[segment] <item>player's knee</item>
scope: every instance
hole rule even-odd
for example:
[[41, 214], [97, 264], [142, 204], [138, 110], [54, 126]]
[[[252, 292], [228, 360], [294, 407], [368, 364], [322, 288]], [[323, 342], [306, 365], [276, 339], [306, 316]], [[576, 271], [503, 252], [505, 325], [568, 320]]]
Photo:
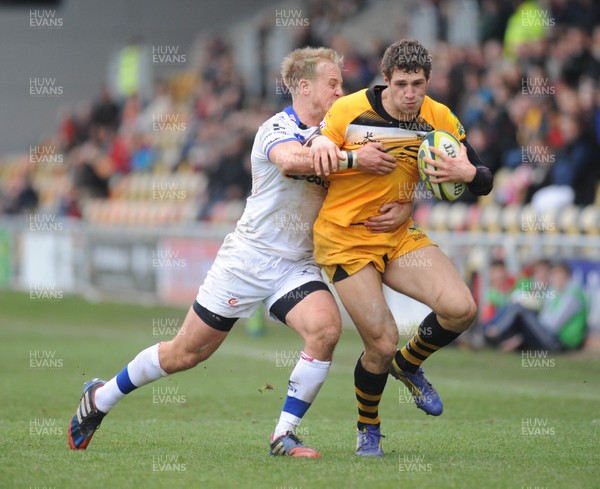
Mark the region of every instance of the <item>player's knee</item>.
[[375, 357], [381, 365], [387, 365], [391, 362], [395, 355], [397, 350], [397, 343], [390, 341], [380, 341], [371, 345], [367, 350], [371, 357]]
[[382, 360], [385, 364], [389, 364], [393, 359], [397, 351], [397, 343], [392, 342], [390, 341], [385, 344], [381, 349], [380, 355]]
[[477, 307], [473, 297], [469, 294], [465, 301], [464, 310], [463, 312], [464, 316], [465, 325], [465, 329], [471, 325], [475, 319], [477, 314]]
[[181, 371], [190, 369], [194, 367], [203, 361], [207, 359], [209, 355], [207, 355], [203, 352], [187, 351], [180, 356], [178, 360], [179, 370]]
[[211, 355], [204, 350], [198, 351], [189, 350], [173, 341], [162, 343], [160, 361], [161, 367], [164, 371], [170, 374], [190, 369], [206, 359]]
[[322, 311], [314, 312], [310, 318], [310, 320], [306, 326], [298, 329], [305, 341], [308, 347], [312, 350], [321, 352], [321, 354], [327, 356], [331, 355], [341, 335], [341, 320], [337, 311], [330, 311], [324, 310]]
[[468, 329], [475, 319], [477, 314], [477, 306], [471, 294], [467, 294], [460, 301], [456, 301], [452, 309], [451, 318], [456, 327], [464, 331], [464, 330]]
[[371, 355], [369, 356], [374, 356], [379, 359], [380, 365], [386, 365], [390, 363], [395, 355], [396, 354], [399, 337], [397, 330], [386, 332], [373, 338], [371, 342], [367, 345], [367, 350]]
[[333, 351], [339, 340], [341, 335], [341, 325], [339, 326], [330, 326], [323, 332], [321, 341], [324, 346], [329, 350]]
[[320, 320], [316, 321], [311, 330], [311, 334], [310, 334], [312, 341], [317, 343], [328, 350], [333, 350], [341, 335], [341, 323], [338, 317], [327, 314], [321, 316]]

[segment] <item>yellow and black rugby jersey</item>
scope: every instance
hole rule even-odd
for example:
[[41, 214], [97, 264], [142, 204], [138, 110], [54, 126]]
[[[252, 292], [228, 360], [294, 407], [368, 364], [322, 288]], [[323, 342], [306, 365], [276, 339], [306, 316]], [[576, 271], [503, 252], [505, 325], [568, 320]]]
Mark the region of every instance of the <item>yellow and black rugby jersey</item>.
[[341, 226], [365, 222], [368, 218], [379, 214], [379, 209], [383, 204], [395, 201], [407, 202], [412, 201], [419, 176], [417, 164], [418, 149], [422, 140], [427, 133], [435, 129], [447, 130], [461, 141], [466, 137], [463, 126], [448, 107], [426, 96], [419, 113], [413, 121], [401, 121], [393, 118], [385, 110], [382, 104], [381, 93], [387, 86], [376, 86], [340, 98], [334, 103], [321, 124], [321, 132], [332, 140], [343, 150], [357, 150], [369, 142], [381, 142], [385, 147], [387, 152], [396, 157], [397, 166], [395, 170], [383, 177], [353, 169], [337, 172], [329, 176], [330, 183], [320, 216]]

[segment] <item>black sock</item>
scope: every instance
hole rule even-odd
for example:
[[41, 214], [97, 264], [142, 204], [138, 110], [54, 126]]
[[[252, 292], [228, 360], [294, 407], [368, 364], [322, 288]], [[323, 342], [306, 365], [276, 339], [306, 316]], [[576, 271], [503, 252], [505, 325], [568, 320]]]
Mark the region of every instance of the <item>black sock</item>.
[[395, 358], [396, 363], [400, 369], [413, 373], [417, 372], [420, 366], [431, 354], [455, 340], [460, 334], [445, 329], [440, 325], [434, 312], [431, 312], [423, 321], [419, 326], [418, 333], [401, 349], [397, 351]]
[[357, 425], [358, 429], [362, 431], [366, 425], [380, 426], [380, 421], [378, 413], [378, 407], [387, 381], [388, 373], [376, 374], [367, 371], [363, 366], [360, 358], [359, 358], [354, 371], [355, 387], [355, 391], [358, 407], [358, 421]]

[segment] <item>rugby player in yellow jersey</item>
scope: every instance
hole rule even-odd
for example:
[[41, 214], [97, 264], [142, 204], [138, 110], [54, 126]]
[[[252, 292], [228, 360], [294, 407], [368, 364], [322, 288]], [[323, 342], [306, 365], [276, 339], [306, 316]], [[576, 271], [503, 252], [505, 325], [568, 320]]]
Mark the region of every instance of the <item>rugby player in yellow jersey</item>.
[[[364, 350], [355, 367], [355, 391], [358, 404], [358, 437], [356, 454], [362, 456], [383, 456], [378, 407], [389, 373], [404, 382], [412, 394], [417, 407], [432, 415], [440, 415], [444, 407], [437, 393], [424, 376], [421, 365], [431, 354], [450, 343], [469, 327], [476, 315], [476, 306], [470, 291], [449, 259], [411, 219], [395, 231], [374, 234], [365, 227], [366, 219], [387, 203], [397, 201], [412, 202], [418, 178], [417, 152], [424, 135], [433, 129], [442, 129], [451, 133], [461, 141], [461, 153], [453, 160], [431, 149], [443, 159], [434, 163], [438, 170], [427, 171], [433, 183], [464, 182], [475, 195], [488, 194], [492, 187], [492, 176], [467, 141], [463, 126], [448, 107], [429, 98], [426, 93], [431, 71], [431, 58], [426, 49], [416, 41], [403, 40], [390, 45], [383, 56], [382, 65], [385, 85], [359, 91], [341, 98], [332, 105], [321, 125], [321, 133], [348, 153], [347, 170], [331, 173], [328, 192], [314, 226], [315, 258], [333, 283], [363, 340]], [[402, 349], [398, 350], [399, 335], [397, 325], [384, 299], [382, 283], [425, 304], [433, 310], [419, 326], [418, 331]], [[396, 169], [385, 175], [367, 174], [356, 169], [355, 162], [372, 158], [376, 152], [395, 159]], [[321, 151], [319, 137], [313, 144], [313, 159], [316, 170], [332, 165], [326, 150]]]

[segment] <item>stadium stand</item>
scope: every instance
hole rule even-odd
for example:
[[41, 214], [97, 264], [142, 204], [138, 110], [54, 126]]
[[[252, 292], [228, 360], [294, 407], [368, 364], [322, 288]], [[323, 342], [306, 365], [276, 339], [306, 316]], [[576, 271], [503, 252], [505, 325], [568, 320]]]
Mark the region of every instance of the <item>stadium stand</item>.
[[[435, 19], [434, 64], [430, 94], [451, 106], [465, 124], [469, 139], [495, 174], [494, 195], [477, 201], [467, 194], [451, 207], [428, 200], [418, 203], [414, 213], [419, 223], [432, 229], [599, 234], [600, 166], [596, 163], [600, 136], [600, 44], [599, 5], [576, 0], [567, 10], [562, 2], [551, 2], [546, 10], [529, 2], [468, 2], [479, 20], [478, 42], [469, 42], [469, 33], [457, 38], [455, 11], [435, 1], [414, 14], [424, 22]], [[187, 66], [166, 80], [155, 81], [153, 95], [147, 100], [134, 94], [122, 99], [104, 88], [88, 111], [75, 111], [62, 118], [54, 137], [44, 139], [26, 155], [1, 158], [0, 212], [16, 214], [38, 209], [104, 224], [119, 223], [163, 225], [197, 220], [236, 222], [250, 188], [249, 151], [254, 131], [275, 107], [285, 102], [285, 95], [273, 96], [273, 82], [263, 80], [260, 95], [249, 95], [226, 35], [203, 41], [198, 66]], [[295, 45], [330, 44], [345, 53], [347, 88], [354, 89], [377, 81], [380, 50], [389, 41], [412, 34], [409, 24], [387, 20], [388, 33], [371, 28], [371, 42], [357, 46], [348, 26], [373, 25], [373, 12], [392, 7], [394, 2], [336, 1], [299, 3], [310, 22], [287, 32]], [[548, 208], [541, 192], [558, 184], [572, 191], [559, 195], [566, 200], [559, 213]], [[276, 36], [273, 21], [263, 36]], [[555, 226], [526, 225], [553, 221]], [[530, 215], [532, 201], [537, 207]]]

